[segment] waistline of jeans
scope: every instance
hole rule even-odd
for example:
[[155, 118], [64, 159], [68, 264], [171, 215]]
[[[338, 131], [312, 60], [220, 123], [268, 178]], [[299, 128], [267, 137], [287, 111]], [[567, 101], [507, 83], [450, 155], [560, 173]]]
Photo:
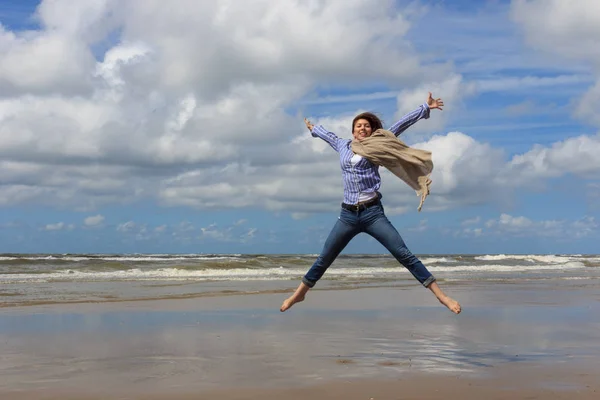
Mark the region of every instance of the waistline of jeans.
[[373, 206], [381, 204], [380, 198], [378, 197], [377, 197], [373, 199], [365, 202], [356, 204], [351, 204], [343, 203], [342, 202], [341, 207], [347, 210], [355, 212], [369, 208]]

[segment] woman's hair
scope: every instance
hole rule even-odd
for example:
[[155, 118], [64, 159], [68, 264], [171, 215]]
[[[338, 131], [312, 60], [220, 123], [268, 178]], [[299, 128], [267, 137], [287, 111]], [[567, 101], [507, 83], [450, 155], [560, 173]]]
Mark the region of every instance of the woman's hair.
[[371, 127], [373, 132], [384, 127], [381, 120], [378, 116], [373, 113], [369, 112], [365, 112], [358, 115], [353, 119], [352, 124], [352, 133], [354, 130], [354, 128], [357, 120], [362, 119], [364, 119], [368, 121]]

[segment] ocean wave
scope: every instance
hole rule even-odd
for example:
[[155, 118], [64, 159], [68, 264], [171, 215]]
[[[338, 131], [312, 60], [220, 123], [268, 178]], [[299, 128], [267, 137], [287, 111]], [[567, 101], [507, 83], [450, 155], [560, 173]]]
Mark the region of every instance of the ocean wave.
[[[169, 268], [146, 269], [132, 268], [126, 270], [108, 271], [87, 271], [68, 269], [47, 273], [24, 273], [4, 274], [0, 275], [0, 283], [46, 282], [55, 281], [95, 281], [166, 280], [195, 280], [199, 281], [214, 280], [284, 280], [302, 277], [306, 272], [307, 268], [265, 268], [191, 269]], [[479, 273], [509, 272], [513, 273], [539, 271], [586, 269], [585, 264], [575, 261], [562, 264], [522, 265], [517, 266], [496, 264], [474, 265], [432, 266], [427, 268], [433, 273], [441, 272], [456, 273], [468, 272]], [[382, 278], [398, 276], [408, 273], [406, 269], [400, 266], [393, 267], [332, 267], [327, 270], [326, 277], [369, 278]]]
[[0, 261], [50, 261], [71, 262], [94, 261], [133, 262], [160, 262], [183, 261], [201, 261], [224, 260], [242, 260], [241, 255], [224, 255], [220, 256], [212, 255], [195, 256], [197, 255], [185, 256], [175, 256], [151, 255], [139, 256], [51, 256], [0, 256]]
[[440, 263], [455, 263], [459, 261], [453, 258], [443, 257], [426, 257], [419, 259], [426, 265]]
[[527, 261], [533, 263], [542, 263], [555, 264], [566, 263], [572, 261], [582, 260], [581, 256], [552, 255], [512, 255], [501, 254], [497, 255], [486, 255], [478, 256], [474, 257], [475, 260], [482, 261], [495, 261], [514, 260]]

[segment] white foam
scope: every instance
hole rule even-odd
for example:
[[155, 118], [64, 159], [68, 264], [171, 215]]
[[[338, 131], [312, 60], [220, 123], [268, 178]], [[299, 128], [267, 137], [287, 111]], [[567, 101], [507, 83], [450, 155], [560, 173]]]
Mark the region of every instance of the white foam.
[[[34, 282], [53, 281], [120, 281], [143, 280], [196, 280], [200, 281], [211, 280], [223, 280], [227, 281], [244, 280], [284, 280], [301, 277], [307, 272], [306, 268], [279, 268], [252, 269], [246, 268], [190, 270], [172, 268], [144, 269], [135, 268], [126, 270], [114, 271], [90, 271], [64, 270], [51, 273], [33, 274], [12, 274], [0, 275], [0, 283]], [[511, 272], [515, 273], [535, 271], [572, 270], [586, 268], [582, 262], [570, 262], [561, 264], [521, 265], [497, 265], [493, 264], [481, 265], [432, 266], [427, 268], [433, 273], [442, 272], [454, 273], [467, 272], [478, 273]], [[396, 267], [375, 268], [371, 267], [348, 267], [344, 268], [332, 267], [327, 270], [327, 277], [364, 278], [391, 278], [405, 275], [408, 271], [400, 265]]]
[[57, 260], [77, 262], [84, 261], [105, 261], [128, 262], [135, 262], [188, 261], [201, 261], [224, 260], [240, 261], [245, 262], [245, 260], [240, 259], [238, 255], [218, 256], [162, 256], [149, 255], [145, 256], [108, 256], [104, 257], [100, 256], [95, 257], [77, 256], [64, 256], [60, 257], [50, 256], [26, 257], [0, 257], [0, 261], [24, 260], [29, 261]]
[[422, 263], [426, 265], [438, 263], [454, 263], [458, 262], [457, 260], [450, 258], [443, 257], [439, 258], [435, 258], [434, 257], [430, 258], [421, 258]]
[[492, 264], [484, 265], [463, 265], [455, 267], [435, 267], [437, 266], [428, 267], [428, 270], [442, 272], [466, 272], [470, 271], [477, 272], [517, 272], [559, 270], [566, 270], [586, 268], [582, 262], [576, 261], [573, 261], [560, 264], [543, 264], [521, 265], [502, 265], [500, 264], [496, 265]]
[[515, 260], [519, 260], [532, 262], [551, 263], [565, 263], [570, 261], [581, 260], [581, 257], [567, 256], [545, 255], [510, 255], [501, 254], [497, 255], [487, 255], [479, 256], [475, 257], [475, 260], [484, 261], [492, 261]]

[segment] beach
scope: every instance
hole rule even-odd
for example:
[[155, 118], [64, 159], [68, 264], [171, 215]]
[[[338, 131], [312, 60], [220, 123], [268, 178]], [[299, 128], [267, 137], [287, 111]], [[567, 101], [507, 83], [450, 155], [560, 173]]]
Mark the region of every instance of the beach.
[[[217, 280], [201, 281], [200, 274], [185, 280], [124, 280], [90, 278], [69, 281], [39, 276], [55, 272], [38, 272], [37, 281], [4, 276], [0, 314], [0, 399], [256, 399], [342, 398], [347, 399], [504, 399], [565, 398], [596, 399], [600, 394], [600, 280], [593, 256], [537, 256], [531, 259], [483, 255], [476, 263], [449, 261], [451, 257], [439, 257], [438, 265], [455, 264], [456, 271], [437, 269], [444, 289], [463, 304], [463, 313], [454, 316], [403, 270], [391, 278], [363, 271], [390, 260], [367, 257], [342, 258], [337, 267], [360, 271], [325, 281], [309, 293], [306, 300], [284, 313], [277, 310], [297, 283], [293, 274], [285, 279]], [[82, 289], [95, 292], [97, 296], [79, 295]], [[85, 273], [65, 273], [67, 278]], [[486, 265], [500, 265], [493, 272]], [[243, 275], [236, 264], [235, 274]], [[560, 262], [568, 266], [554, 269]]]

